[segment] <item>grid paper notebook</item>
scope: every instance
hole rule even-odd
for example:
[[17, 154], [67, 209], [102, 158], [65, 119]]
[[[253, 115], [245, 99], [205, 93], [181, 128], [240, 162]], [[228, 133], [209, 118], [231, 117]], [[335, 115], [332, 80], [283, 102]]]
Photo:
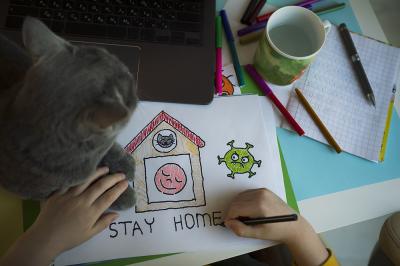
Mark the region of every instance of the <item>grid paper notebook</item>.
[[[300, 89], [313, 108], [340, 146], [344, 151], [369, 160], [377, 162], [379, 158], [389, 105], [400, 64], [400, 49], [354, 33], [351, 34], [374, 93], [376, 101], [376, 109], [371, 105], [364, 95], [343, 44], [337, 26], [332, 26], [324, 46], [317, 57], [304, 74], [301, 79], [295, 82], [294, 86]], [[326, 140], [302, 105], [293, 90], [287, 108], [304, 130], [306, 136], [326, 144]], [[290, 129], [286, 122], [283, 126]]]

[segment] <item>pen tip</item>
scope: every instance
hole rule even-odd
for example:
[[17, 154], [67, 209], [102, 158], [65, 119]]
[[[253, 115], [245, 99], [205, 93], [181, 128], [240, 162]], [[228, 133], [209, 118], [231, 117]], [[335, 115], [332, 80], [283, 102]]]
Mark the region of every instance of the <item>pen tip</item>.
[[376, 108], [376, 104], [374, 95], [372, 94], [368, 94], [368, 97], [373, 106]]

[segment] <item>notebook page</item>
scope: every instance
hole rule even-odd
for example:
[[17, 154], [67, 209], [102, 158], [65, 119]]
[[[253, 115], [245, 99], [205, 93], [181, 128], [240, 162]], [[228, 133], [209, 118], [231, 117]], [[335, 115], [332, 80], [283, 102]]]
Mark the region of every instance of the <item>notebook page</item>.
[[[343, 150], [354, 155], [373, 161], [378, 161], [388, 108], [400, 62], [400, 49], [379, 42], [353, 33], [351, 34], [374, 93], [376, 101], [376, 109], [367, 101], [360, 86], [355, 72], [348, 57], [337, 28], [333, 26], [330, 31], [326, 42], [320, 53], [304, 74], [301, 79], [293, 85], [299, 88]], [[305, 135], [323, 143], [328, 143], [299, 101], [293, 91], [288, 104], [289, 111], [305, 131]], [[283, 127], [290, 128], [286, 123]]]

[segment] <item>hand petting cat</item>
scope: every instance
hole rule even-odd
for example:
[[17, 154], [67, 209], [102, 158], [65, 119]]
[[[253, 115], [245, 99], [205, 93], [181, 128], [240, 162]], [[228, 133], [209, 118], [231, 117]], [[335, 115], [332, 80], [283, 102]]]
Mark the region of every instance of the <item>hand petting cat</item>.
[[118, 213], [112, 212], [104, 213], [110, 206], [128, 187], [128, 183], [123, 174], [116, 174], [108, 175], [109, 169], [106, 167], [97, 169], [94, 174], [88, 177], [87, 181], [80, 185], [70, 188], [65, 192], [57, 191], [46, 200], [42, 206], [40, 214], [33, 225], [20, 237], [0, 260], [0, 265], [28, 265], [35, 266], [50, 265], [52, 260], [63, 251], [70, 249], [84, 242], [103, 230], [114, 220], [118, 217]]

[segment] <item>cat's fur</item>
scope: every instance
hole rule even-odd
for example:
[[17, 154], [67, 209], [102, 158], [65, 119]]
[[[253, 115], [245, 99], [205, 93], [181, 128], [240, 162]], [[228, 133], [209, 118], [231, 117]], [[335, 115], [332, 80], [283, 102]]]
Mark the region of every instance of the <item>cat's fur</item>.
[[[22, 28], [23, 39], [27, 52], [0, 35], [0, 185], [9, 190], [25, 198], [44, 199], [56, 190], [65, 189], [83, 183], [96, 168], [103, 165], [109, 166], [111, 172], [124, 172], [129, 180], [133, 180], [134, 170], [133, 158], [114, 142], [116, 136], [129, 119], [137, 104], [136, 91], [136, 81], [127, 68], [117, 58], [101, 48], [74, 45], [55, 35], [39, 20], [27, 17]], [[129, 187], [113, 205], [113, 209], [125, 209], [134, 205], [134, 191]]]

